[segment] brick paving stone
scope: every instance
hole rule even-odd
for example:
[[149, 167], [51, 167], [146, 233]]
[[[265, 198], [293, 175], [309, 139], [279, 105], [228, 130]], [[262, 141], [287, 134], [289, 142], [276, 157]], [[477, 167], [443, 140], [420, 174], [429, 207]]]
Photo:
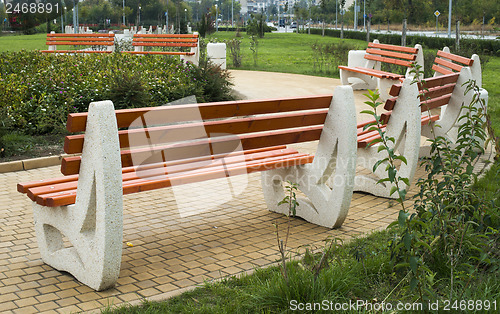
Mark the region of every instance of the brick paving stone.
[[[281, 231], [286, 227], [286, 217], [267, 211], [260, 184], [260, 174], [236, 177], [235, 182], [247, 185], [238, 196], [220, 205], [221, 185], [213, 181], [199, 185], [202, 192], [194, 192], [193, 201], [189, 205], [195, 215], [181, 217], [172, 189], [165, 189], [124, 196], [124, 239], [121, 270], [116, 287], [107, 291], [96, 292], [75, 280], [71, 275], [57, 271], [42, 262], [34, 233], [32, 206], [28, 198], [14, 190], [17, 183], [59, 176], [59, 166], [0, 174], [0, 312], [15, 310], [20, 313], [48, 311], [63, 313], [98, 310], [106, 305], [139, 300], [143, 297], [151, 297], [202, 283], [207, 279], [215, 279], [244, 272], [252, 272], [254, 267], [272, 265], [279, 257], [273, 223], [279, 222]], [[289, 247], [294, 253], [300, 245], [321, 246], [325, 237], [332, 236], [347, 239], [383, 228], [396, 219], [399, 207], [394, 201], [354, 192], [349, 213], [343, 227], [333, 230], [316, 226], [299, 219], [293, 219]], [[305, 143], [302, 147], [314, 151], [314, 143]], [[417, 169], [417, 177], [425, 175], [423, 169]], [[407, 196], [415, 195], [418, 189], [412, 188]], [[134, 247], [127, 247], [126, 242], [132, 242]], [[212, 191], [206, 192], [208, 185]]]

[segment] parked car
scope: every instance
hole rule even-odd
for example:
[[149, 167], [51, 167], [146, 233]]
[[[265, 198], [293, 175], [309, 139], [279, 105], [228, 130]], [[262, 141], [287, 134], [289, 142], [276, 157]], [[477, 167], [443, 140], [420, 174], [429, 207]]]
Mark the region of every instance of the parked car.
[[293, 28], [297, 28], [297, 22], [293, 21], [295, 22], [293, 22], [290, 24], [290, 28], [295, 29]]

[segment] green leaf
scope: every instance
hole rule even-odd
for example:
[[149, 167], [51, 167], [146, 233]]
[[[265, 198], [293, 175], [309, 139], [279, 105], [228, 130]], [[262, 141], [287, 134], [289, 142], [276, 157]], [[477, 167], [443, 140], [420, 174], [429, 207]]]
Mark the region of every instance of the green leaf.
[[399, 211], [398, 220], [399, 224], [401, 227], [405, 227], [407, 218], [408, 218], [410, 214], [402, 210]]
[[415, 256], [410, 256], [409, 260], [410, 268], [414, 274], [417, 274], [418, 260], [419, 259]]
[[413, 290], [415, 290], [418, 285], [419, 280], [415, 277], [413, 277], [410, 281], [410, 288]]
[[394, 159], [398, 159], [402, 161], [403, 163], [407, 164], [407, 160], [404, 156], [400, 155], [402, 156], [395, 156]]

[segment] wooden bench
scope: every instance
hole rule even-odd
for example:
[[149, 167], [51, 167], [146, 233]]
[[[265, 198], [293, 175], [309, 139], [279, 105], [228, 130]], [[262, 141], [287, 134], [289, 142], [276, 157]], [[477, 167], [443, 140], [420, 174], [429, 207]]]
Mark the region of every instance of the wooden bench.
[[[413, 48], [384, 44], [380, 44], [377, 39], [373, 43], [369, 43], [367, 50], [353, 50], [349, 52], [348, 61], [348, 66], [339, 66], [341, 83], [344, 85], [351, 85], [355, 90], [366, 89], [379, 90], [381, 98], [385, 100], [389, 98], [388, 91], [393, 84], [398, 83], [398, 80], [412, 77], [411, 68], [414, 63], [418, 64], [423, 67], [424, 63], [422, 46], [418, 44]], [[398, 65], [406, 69], [405, 75], [383, 71], [380, 69], [383, 63]]]
[[[119, 274], [123, 236], [123, 195], [230, 176], [255, 172], [263, 172], [263, 189], [268, 208], [280, 212], [283, 206], [277, 206], [283, 195], [282, 181], [288, 180], [296, 181], [309, 200], [301, 202], [296, 214], [313, 223], [328, 227], [339, 227], [345, 219], [352, 195], [356, 160], [356, 123], [353, 91], [350, 87], [342, 86], [336, 88], [333, 96], [312, 96], [258, 101], [254, 100], [119, 110], [115, 111], [111, 101], [91, 102], [88, 113], [69, 114], [67, 128], [69, 132], [86, 133], [67, 136], [64, 147], [66, 152], [71, 154], [81, 152], [81, 156], [65, 157], [62, 162], [62, 177], [18, 184], [18, 191], [26, 193], [33, 203], [36, 234], [43, 261], [56, 269], [69, 272], [82, 282], [96, 290], [102, 290], [114, 286]], [[319, 140], [315, 156], [300, 152], [286, 145]], [[331, 175], [343, 183], [331, 189], [325, 185]], [[65, 248], [63, 241], [65, 236], [73, 246]], [[279, 169], [281, 175], [277, 176], [271, 169]]]
[[[112, 53], [114, 50], [114, 41], [115, 35], [114, 33], [104, 34], [64, 34], [51, 32], [47, 37], [46, 45], [49, 45], [48, 50], [43, 50], [40, 52], [49, 53]], [[57, 50], [57, 46], [69, 46], [88, 47], [85, 49]]]
[[[449, 47], [444, 47], [444, 49], [437, 52], [437, 55], [434, 61], [432, 68], [435, 72], [434, 77], [445, 75], [462, 72], [461, 71], [464, 67], [468, 67], [470, 70], [472, 80], [475, 80], [476, 84], [479, 88], [479, 99], [484, 100], [484, 108], [487, 109], [488, 99], [488, 92], [482, 88], [482, 73], [479, 55], [475, 54], [468, 58], [451, 53]], [[447, 138], [454, 142], [457, 140], [458, 134], [458, 129], [462, 123], [458, 119], [455, 124], [446, 134]], [[447, 106], [441, 106], [441, 114], [444, 115], [447, 108]], [[422, 150], [422, 155], [429, 155], [428, 148]], [[483, 105], [478, 102], [476, 105], [478, 110]], [[459, 115], [459, 117], [465, 114], [464, 108]], [[485, 142], [481, 139], [479, 139], [480, 146]]]
[[[132, 41], [135, 51], [125, 51], [125, 53], [138, 54], [170, 55], [179, 55], [183, 59], [197, 65], [199, 64], [199, 35], [196, 33], [192, 34], [134, 34]], [[145, 47], [153, 48], [153, 50], [145, 51]], [[165, 48], [174, 49], [168, 51], [164, 50]], [[190, 51], [185, 51], [188, 47]]]

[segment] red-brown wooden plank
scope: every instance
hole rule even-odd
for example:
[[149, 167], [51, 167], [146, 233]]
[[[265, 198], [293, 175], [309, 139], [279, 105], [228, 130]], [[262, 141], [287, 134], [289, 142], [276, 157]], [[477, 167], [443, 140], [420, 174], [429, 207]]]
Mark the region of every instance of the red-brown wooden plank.
[[76, 37], [115, 37], [115, 34], [111, 33], [93, 34], [72, 34], [60, 33], [50, 34], [51, 33], [47, 34], [47, 37], [71, 37], [69, 38]]
[[139, 38], [197, 38], [200, 36], [197, 34], [134, 34], [134, 37]]
[[449, 95], [445, 95], [421, 102], [421, 110], [422, 112], [436, 108], [440, 107], [444, 105], [447, 105], [451, 97], [451, 94], [447, 94]]
[[452, 72], [452, 73], [435, 77], [425, 79], [422, 83], [419, 83], [419, 89], [425, 88], [429, 89], [434, 87], [441, 86], [452, 83], [456, 83], [460, 74], [461, 73], [456, 73]]
[[372, 48], [376, 48], [390, 50], [403, 52], [416, 54], [418, 51], [418, 49], [416, 48], [401, 46], [392, 45], [388, 44], [378, 44], [371, 42], [368, 45], [368, 47]]
[[[118, 132], [120, 145], [121, 148], [132, 147], [154, 144], [163, 144], [199, 138], [200, 134], [208, 134], [209, 137], [215, 137], [230, 134], [241, 134], [315, 125], [324, 124], [329, 109], [321, 109], [319, 110], [304, 112], [290, 112], [272, 115], [263, 115], [252, 117], [201, 122], [196, 122], [190, 123], [140, 129], [123, 130]], [[83, 148], [84, 138], [84, 134], [66, 136], [64, 146], [64, 151], [69, 154], [81, 153]], [[147, 137], [147, 143], [143, 141]]]
[[[219, 137], [209, 139], [205, 139], [162, 146], [157, 146], [131, 150], [125, 150], [121, 152], [121, 157], [122, 167], [133, 166], [133, 160], [144, 160], [148, 159], [148, 163], [154, 163], [173, 160], [189, 158], [195, 156], [202, 156], [214, 154], [212, 150], [216, 149], [216, 153], [231, 152], [235, 150], [246, 150], [264, 147], [312, 141], [319, 139], [323, 125], [299, 128], [271, 131], [239, 135]], [[63, 158], [61, 166], [61, 173], [68, 175], [77, 174], [79, 171], [81, 157], [69, 157]]]
[[[242, 165], [232, 166], [225, 166], [214, 168], [209, 171], [197, 172], [190, 173], [183, 175], [175, 176], [171, 178], [165, 178], [154, 180], [144, 180], [144, 179], [128, 181], [123, 185], [123, 194], [129, 194], [143, 191], [147, 191], [171, 186], [197, 182], [226, 177], [228, 176], [228, 172], [237, 173], [251, 173], [259, 171], [265, 171], [280, 168], [284, 168], [311, 163], [313, 160], [314, 156], [298, 156], [300, 157], [280, 158], [274, 160], [252, 164], [248, 163]], [[72, 204], [76, 201], [76, 190], [69, 191], [37, 196], [37, 201], [46, 204], [45, 206], [54, 207]]]
[[[171, 163], [167, 166], [166, 164], [158, 164], [153, 167], [134, 167], [135, 171], [126, 171], [132, 168], [124, 168], [122, 174], [122, 180], [125, 184], [126, 181], [169, 175], [169, 176], [177, 173], [197, 171], [200, 170], [205, 171], [209, 171], [211, 167], [216, 167], [222, 165], [230, 165], [240, 163], [258, 162], [260, 160], [269, 159], [299, 154], [295, 149], [282, 149], [276, 150], [259, 152], [252, 154], [234, 155], [212, 160], [210, 159], [187, 163]], [[56, 193], [64, 191], [73, 190], [77, 188], [78, 180], [74, 180], [66, 182], [61, 182], [49, 185], [29, 188], [27, 194], [31, 200], [35, 201], [38, 196], [51, 193]], [[44, 202], [39, 205], [45, 205]]]
[[[175, 123], [197, 119], [198, 111], [203, 120], [260, 114], [329, 108], [332, 97], [331, 95], [322, 95], [320, 96], [309, 96], [264, 100], [248, 100], [185, 105], [155, 107], [131, 109], [116, 110], [117, 122], [119, 128], [124, 128], [129, 127], [132, 122], [137, 119], [148, 113], [148, 120], [150, 125]], [[87, 117], [87, 113], [75, 113], [68, 116], [67, 128], [69, 132], [81, 132], [85, 130]]]
[[102, 50], [43, 50], [39, 52], [48, 53], [112, 53], [112, 51]]
[[433, 64], [432, 69], [433, 70], [441, 74], [446, 75], [453, 74], [454, 72], [450, 70], [435, 64]]
[[449, 59], [462, 64], [466, 66], [470, 66], [473, 64], [473, 60], [469, 58], [463, 57], [455, 54], [449, 53], [439, 50], [437, 53], [437, 56], [444, 58]]
[[171, 51], [123, 51], [122, 53], [138, 54], [142, 54], [146, 55], [150, 54], [159, 55], [192, 55], [196, 54], [193, 52], [189, 52]]
[[154, 47], [196, 47], [197, 45], [198, 44], [184, 43], [149, 43], [135, 42], [131, 44], [133, 45], [132, 46]]
[[389, 51], [377, 49], [373, 49], [367, 48], [366, 53], [394, 58], [405, 59], [412, 61], [416, 60], [416, 55], [414, 54], [401, 53], [399, 52]]
[[381, 57], [369, 54], [365, 54], [365, 59], [376, 61], [378, 61], [388, 63], [399, 65], [407, 67], [411, 67], [413, 63], [414, 62], [407, 61], [391, 58], [385, 57]]
[[451, 83], [453, 84], [449, 84], [441, 86], [434, 87], [424, 91], [422, 95], [420, 95], [420, 99], [421, 101], [425, 101], [427, 99], [433, 99], [444, 95], [451, 94], [453, 91], [456, 85], [455, 83]]
[[342, 69], [347, 71], [359, 73], [380, 78], [392, 79], [397, 80], [402, 77], [405, 77], [402, 75], [396, 74], [373, 69], [358, 67], [357, 67], [338, 66], [339, 69]]
[[449, 61], [436, 57], [434, 61], [435, 63], [450, 69], [455, 71], [460, 72], [463, 67], [464, 66], [459, 65]]
[[47, 42], [47, 45], [66, 45], [87, 46], [111, 46], [115, 44], [112, 42], [91, 42], [85, 41], [87, 42]]

